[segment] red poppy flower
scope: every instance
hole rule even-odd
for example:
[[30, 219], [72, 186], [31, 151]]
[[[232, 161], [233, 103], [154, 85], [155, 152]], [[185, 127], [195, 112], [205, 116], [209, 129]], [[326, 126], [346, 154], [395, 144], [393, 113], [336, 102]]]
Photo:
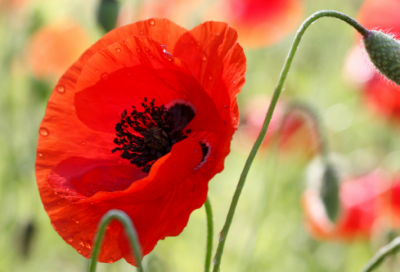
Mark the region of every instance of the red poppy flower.
[[[144, 255], [148, 254], [160, 240], [168, 236], [176, 236], [184, 229], [193, 210], [201, 207], [206, 200], [209, 179], [223, 170], [224, 160], [230, 150], [230, 142], [233, 134], [238, 125], [238, 111], [236, 97], [243, 85], [246, 62], [244, 53], [237, 41], [237, 33], [225, 23], [207, 22], [189, 31], [165, 19], [151, 19], [113, 30], [88, 49], [80, 58], [60, 79], [49, 100], [45, 116], [40, 126], [37, 152], [36, 173], [40, 196], [54, 228], [64, 240], [86, 258], [90, 256], [92, 242], [100, 217], [110, 209], [120, 209], [130, 216], [137, 230]], [[99, 257], [99, 262], [111, 262], [124, 258], [131, 264], [135, 264], [121, 225], [114, 221], [107, 231]]]
[[233, 27], [238, 30], [241, 44], [248, 47], [258, 47], [275, 43], [284, 37], [291, 31], [298, 27], [302, 14], [303, 6], [301, 0], [288, 0], [284, 1], [276, 0], [220, 0], [216, 6], [210, 8], [206, 15], [208, 19], [220, 19], [228, 22]]
[[[352, 78], [362, 84], [363, 94], [367, 103], [377, 112], [392, 121], [400, 121], [400, 94], [398, 86], [390, 82], [386, 79], [377, 71], [373, 69], [371, 63], [366, 69], [367, 57], [365, 52], [363, 57], [361, 51], [354, 48], [347, 61], [347, 71]], [[359, 22], [365, 27], [369, 29], [378, 29], [395, 35], [396, 36], [400, 34], [400, 16], [397, 15], [400, 8], [400, 1], [396, 0], [367, 0], [361, 7], [358, 17]]]
[[398, 173], [394, 178], [391, 185], [389, 190], [386, 191], [383, 197], [385, 212], [386, 217], [386, 221], [389, 225], [390, 227], [395, 228], [399, 228], [400, 226], [400, 173]]
[[311, 189], [307, 190], [303, 196], [303, 208], [305, 212], [307, 225], [311, 234], [318, 239], [331, 239], [352, 240], [358, 238], [366, 238], [370, 237], [377, 225], [378, 220], [381, 215], [382, 204], [381, 197], [387, 188], [387, 176], [381, 171], [377, 170], [355, 179], [347, 179], [340, 184], [340, 191], [341, 213], [336, 223], [332, 223], [327, 216], [321, 200], [317, 191]]

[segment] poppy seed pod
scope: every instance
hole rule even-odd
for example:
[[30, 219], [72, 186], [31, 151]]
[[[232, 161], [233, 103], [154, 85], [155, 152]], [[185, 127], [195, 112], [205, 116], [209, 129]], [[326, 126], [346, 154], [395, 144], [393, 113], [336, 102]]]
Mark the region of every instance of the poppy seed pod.
[[377, 31], [372, 30], [368, 35], [363, 38], [363, 41], [367, 52], [371, 60], [377, 69], [390, 80], [394, 82], [398, 85], [400, 85], [400, 45], [399, 41], [395, 39], [390, 35]]

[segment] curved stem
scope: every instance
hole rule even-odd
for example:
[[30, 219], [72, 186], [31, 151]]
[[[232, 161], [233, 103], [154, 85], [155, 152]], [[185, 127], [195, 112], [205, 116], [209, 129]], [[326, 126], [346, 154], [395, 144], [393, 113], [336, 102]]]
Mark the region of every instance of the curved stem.
[[395, 239], [390, 243], [380, 249], [376, 254], [367, 264], [362, 270], [361, 272], [370, 272], [372, 271], [380, 265], [385, 258], [392, 254], [395, 254], [399, 249], [400, 251], [400, 237], [398, 237]]
[[270, 104], [260, 133], [251, 151], [242, 172], [228, 212], [226, 220], [220, 235], [217, 251], [215, 256], [213, 272], [218, 272], [220, 267], [224, 247], [227, 235], [229, 231], [238, 201], [251, 165], [268, 129], [273, 113], [282, 90], [283, 85], [287, 76], [289, 70], [298, 46], [305, 31], [312, 23], [322, 17], [333, 17], [342, 20], [355, 28], [358, 32], [364, 36], [368, 35], [369, 31], [362, 26], [355, 20], [344, 14], [336, 11], [320, 11], [315, 13], [305, 20], [297, 32], [285, 62], [283, 69], [282, 69], [278, 83], [276, 87]]
[[211, 263], [212, 252], [213, 242], [213, 216], [211, 203], [208, 197], [204, 205], [205, 206], [207, 221], [207, 240], [206, 251], [205, 266], [204, 270], [205, 272], [209, 272], [210, 271]]
[[141, 251], [141, 247], [137, 235], [136, 231], [131, 220], [128, 215], [124, 212], [119, 210], [109, 210], [101, 219], [99, 225], [99, 229], [96, 235], [94, 240], [95, 242], [90, 262], [89, 272], [93, 272], [96, 270], [98, 254], [99, 254], [100, 248], [107, 226], [114, 220], [118, 220], [123, 226], [131, 246], [131, 250], [133, 250], [138, 267], [139, 272], [144, 272], [141, 261], [142, 260]]

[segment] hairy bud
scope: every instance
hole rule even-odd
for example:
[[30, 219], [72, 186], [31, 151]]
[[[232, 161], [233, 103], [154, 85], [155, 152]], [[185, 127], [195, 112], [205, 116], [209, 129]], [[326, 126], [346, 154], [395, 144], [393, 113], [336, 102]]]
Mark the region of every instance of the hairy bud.
[[363, 41], [367, 52], [371, 60], [377, 69], [385, 76], [390, 80], [394, 82], [398, 85], [400, 85], [400, 42], [392, 37], [392, 36], [381, 32], [372, 30], [368, 35], [364, 36]]

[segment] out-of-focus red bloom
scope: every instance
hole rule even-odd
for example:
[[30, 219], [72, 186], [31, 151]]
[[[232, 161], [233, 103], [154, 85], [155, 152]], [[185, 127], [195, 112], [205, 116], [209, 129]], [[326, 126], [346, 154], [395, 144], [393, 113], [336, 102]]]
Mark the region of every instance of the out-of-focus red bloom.
[[304, 194], [302, 199], [302, 203], [306, 218], [306, 222], [310, 232], [316, 239], [338, 239], [347, 241], [359, 238], [369, 238], [374, 231], [382, 214], [382, 196], [388, 188], [388, 177], [380, 170], [376, 170], [365, 175], [354, 179], [346, 179], [340, 185], [340, 192], [341, 212], [337, 222], [333, 223], [329, 220], [326, 213], [322, 202], [317, 191], [309, 188]]
[[[278, 140], [280, 150], [293, 152], [294, 150], [305, 152], [311, 154], [315, 152], [315, 139], [313, 131], [311, 131], [310, 126], [307, 122], [307, 118], [295, 110], [286, 116], [287, 104], [284, 102], [279, 101], [276, 107], [267, 133], [262, 144], [262, 147], [267, 147], [271, 142], [274, 139]], [[237, 134], [237, 139], [236, 143], [238, 148], [247, 149], [251, 148], [260, 132], [269, 106], [270, 101], [269, 97], [260, 95], [250, 99], [244, 108], [242, 121]]]
[[[144, 1], [139, 5], [135, 7], [125, 8], [121, 8], [120, 12], [118, 17], [117, 26], [120, 26], [129, 23], [133, 21], [146, 19], [151, 17], [166, 18], [172, 20], [179, 25], [186, 26], [192, 22], [194, 17], [199, 17], [194, 15], [201, 10], [201, 6], [206, 2], [202, 0], [147, 0], [149, 1]], [[132, 5], [129, 3], [125, 3], [126, 6]]]
[[[365, 98], [367, 102], [374, 110], [392, 121], [400, 121], [400, 94], [399, 87], [385, 79], [380, 73], [372, 68], [373, 64], [366, 65], [367, 61], [366, 53], [362, 54], [361, 49], [353, 49], [352, 53], [350, 54], [346, 63], [347, 72], [357, 82], [362, 83], [361, 87]], [[361, 8], [358, 17], [359, 22], [365, 27], [369, 29], [378, 29], [398, 36], [400, 33], [400, 16], [397, 14], [400, 9], [400, 1], [396, 0], [366, 0]]]
[[233, 27], [238, 30], [241, 44], [247, 47], [259, 47], [272, 44], [280, 40], [288, 34], [288, 32], [294, 30], [299, 24], [302, 14], [302, 0], [288, 0], [284, 1], [278, 0], [220, 0], [216, 6], [209, 9], [206, 13], [207, 18], [227, 21]]
[[[64, 240], [86, 258], [90, 256], [92, 242], [100, 217], [110, 209], [120, 209], [130, 216], [137, 230], [144, 255], [149, 254], [160, 239], [167, 237], [179, 235], [186, 225], [192, 211], [202, 206], [206, 199], [209, 179], [223, 170], [225, 158], [230, 151], [230, 142], [233, 134], [238, 125], [238, 111], [236, 96], [243, 86], [246, 62], [243, 50], [237, 42], [237, 32], [224, 23], [206, 22], [189, 31], [165, 19], [149, 19], [111, 31], [86, 51], [79, 59], [60, 79], [49, 100], [45, 116], [40, 126], [37, 152], [36, 173], [40, 196], [54, 228]], [[121, 225], [114, 221], [107, 231], [99, 257], [100, 262], [111, 262], [124, 258], [131, 264], [135, 264]]]
[[386, 218], [386, 222], [390, 227], [395, 228], [399, 228], [400, 226], [400, 173], [399, 172], [394, 178], [391, 185], [389, 190], [386, 191], [383, 198], [384, 202], [385, 212]]
[[78, 59], [78, 58], [90, 44], [88, 34], [78, 25], [69, 21], [62, 21], [46, 26], [40, 29], [33, 35], [28, 48], [28, 59], [34, 76], [41, 79], [46, 78], [57, 78], [61, 76], [70, 65]]

